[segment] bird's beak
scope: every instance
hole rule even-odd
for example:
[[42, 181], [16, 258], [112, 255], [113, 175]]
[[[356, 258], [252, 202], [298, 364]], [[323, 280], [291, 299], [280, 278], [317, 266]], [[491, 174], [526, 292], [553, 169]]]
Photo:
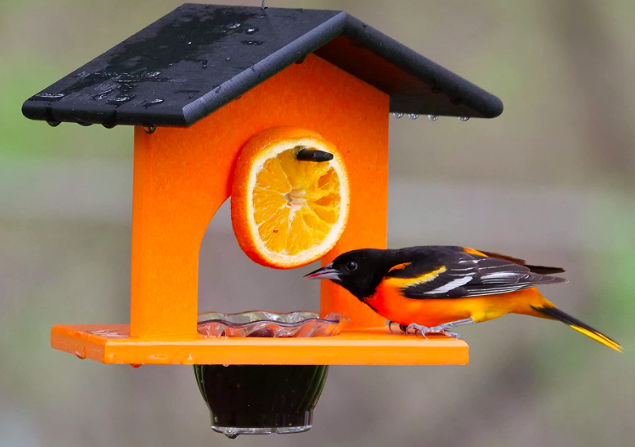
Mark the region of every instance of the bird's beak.
[[304, 276], [304, 279], [323, 279], [340, 280], [340, 272], [332, 267], [332, 262], [331, 264], [316, 270]]

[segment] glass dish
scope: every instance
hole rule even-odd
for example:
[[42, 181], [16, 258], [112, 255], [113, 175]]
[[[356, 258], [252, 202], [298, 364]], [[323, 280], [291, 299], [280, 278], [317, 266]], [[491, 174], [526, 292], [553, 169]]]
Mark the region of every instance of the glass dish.
[[[305, 432], [312, 427], [313, 411], [323, 390], [328, 372], [327, 365], [194, 365], [194, 371], [199, 389], [210, 411], [212, 429], [233, 439], [241, 434], [284, 434]], [[334, 312], [321, 319], [316, 312], [300, 311], [285, 313], [277, 313], [265, 311], [251, 311], [232, 314], [212, 312], [200, 314], [198, 318], [198, 332], [207, 337], [319, 337], [337, 335], [350, 319]]]
[[246, 312], [228, 314], [216, 312], [210, 312], [199, 314], [198, 319], [198, 333], [207, 337], [274, 337], [283, 338], [336, 336], [342, 329], [350, 320], [346, 317], [334, 312], [321, 319], [317, 312], [307, 311], [297, 311], [285, 313], [278, 313], [267, 311], [248, 311]]

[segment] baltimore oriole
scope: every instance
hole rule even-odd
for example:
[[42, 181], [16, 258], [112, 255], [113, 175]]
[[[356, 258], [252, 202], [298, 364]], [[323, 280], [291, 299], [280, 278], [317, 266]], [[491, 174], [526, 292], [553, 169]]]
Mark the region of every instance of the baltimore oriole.
[[400, 249], [363, 249], [350, 251], [339, 256], [330, 264], [306, 275], [306, 279], [328, 279], [343, 287], [391, 323], [398, 323], [405, 332], [413, 331], [422, 335], [438, 333], [457, 338], [461, 336], [448, 330], [462, 325], [487, 321], [509, 313], [521, 314], [561, 321], [570, 327], [603, 344], [620, 352], [622, 348], [618, 343], [588, 325], [558, 309], [537, 290], [535, 286], [567, 282], [564, 278], [548, 275], [565, 272], [562, 268], [529, 265], [523, 260], [504, 255], [456, 246], [420, 246]]

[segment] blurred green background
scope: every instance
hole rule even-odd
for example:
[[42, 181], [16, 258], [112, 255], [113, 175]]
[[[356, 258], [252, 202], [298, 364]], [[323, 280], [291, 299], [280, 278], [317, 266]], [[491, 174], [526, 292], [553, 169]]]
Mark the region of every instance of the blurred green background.
[[[122, 126], [111, 130], [67, 124], [55, 128], [25, 119], [20, 112], [21, 102], [179, 5], [178, 1], [1, 0], [0, 7], [0, 401], [0, 446], [148, 446], [153, 445], [340, 446], [433, 445], [478, 447], [541, 446], [629, 446], [635, 444], [635, 298], [635, 127], [630, 123], [635, 113], [635, 4], [632, 0], [424, 1], [269, 1], [269, 6], [343, 9], [500, 97], [505, 102], [505, 114], [493, 120], [391, 119], [389, 247], [423, 244], [461, 244], [523, 257], [535, 263], [566, 266], [571, 283], [544, 291], [553, 302], [624, 344], [622, 356], [555, 322], [512, 316], [460, 330], [472, 349], [469, 367], [333, 367], [316, 413], [314, 429], [304, 435], [237, 438], [234, 442], [213, 433], [190, 367], [106, 366], [51, 350], [48, 331], [56, 323], [111, 323], [128, 321], [132, 163], [132, 128]], [[230, 311], [261, 308], [283, 311], [318, 307], [318, 284], [300, 281], [302, 271], [278, 272], [250, 263], [235, 243], [226, 204], [211, 224], [200, 251], [200, 310]], [[236, 279], [246, 272], [253, 280], [247, 284]], [[258, 5], [257, 0], [226, 3]]]

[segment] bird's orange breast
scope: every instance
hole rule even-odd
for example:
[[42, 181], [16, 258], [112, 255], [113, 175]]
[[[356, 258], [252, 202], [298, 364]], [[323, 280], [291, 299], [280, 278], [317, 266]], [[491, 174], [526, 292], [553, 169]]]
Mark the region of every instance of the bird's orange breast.
[[468, 318], [472, 318], [477, 322], [490, 320], [512, 312], [519, 313], [532, 313], [531, 305], [544, 302], [542, 295], [534, 288], [504, 294], [465, 298], [421, 299], [413, 299], [404, 297], [400, 288], [385, 280], [380, 283], [374, 295], [364, 300], [368, 305], [385, 318], [396, 323], [407, 325], [411, 323], [415, 323], [430, 327], [449, 322]]

